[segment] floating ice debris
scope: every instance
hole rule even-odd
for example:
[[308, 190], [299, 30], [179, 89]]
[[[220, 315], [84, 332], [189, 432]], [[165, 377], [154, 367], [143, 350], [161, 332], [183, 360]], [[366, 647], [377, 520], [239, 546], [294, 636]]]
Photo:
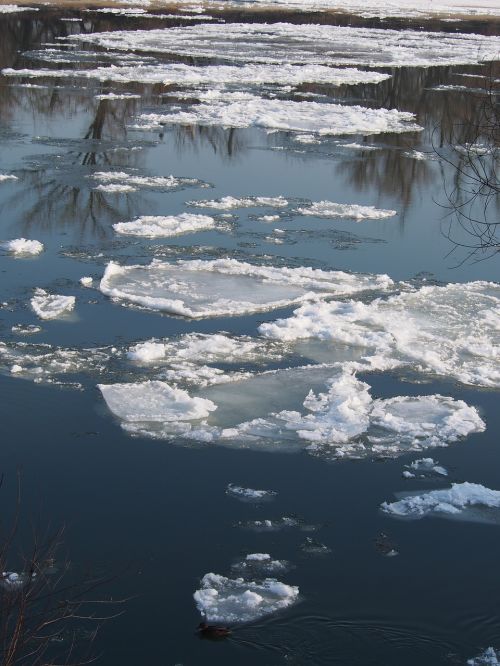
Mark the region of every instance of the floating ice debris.
[[252, 520], [238, 523], [238, 527], [258, 532], [275, 532], [288, 529], [298, 529], [302, 531], [309, 532], [317, 530], [319, 526], [307, 524], [302, 520], [292, 516], [284, 516], [278, 519], [272, 519]]
[[351, 218], [356, 220], [373, 219], [384, 219], [395, 216], [398, 211], [392, 210], [377, 209], [373, 206], [365, 206], [350, 204], [341, 204], [328, 201], [315, 202], [305, 207], [298, 208], [295, 212], [304, 215], [325, 218]]
[[93, 283], [93, 278], [88, 276], [85, 276], [80, 278], [80, 282], [82, 286], [87, 287], [91, 287]]
[[450, 489], [434, 490], [421, 494], [406, 496], [399, 500], [391, 503], [385, 502], [381, 505], [383, 511], [393, 516], [417, 519], [430, 515], [445, 517], [459, 518], [465, 520], [479, 520], [490, 521], [492, 517], [491, 510], [500, 508], [500, 491], [492, 490], [478, 484], [466, 482], [452, 484]]
[[245, 93], [213, 91], [196, 95], [201, 101], [187, 109], [169, 113], [157, 113], [141, 114], [135, 127], [139, 129], [158, 129], [167, 124], [182, 125], [219, 126], [227, 128], [245, 128], [254, 126], [262, 128], [296, 132], [307, 132], [322, 135], [342, 135], [357, 134], [370, 135], [391, 132], [399, 133], [421, 131], [422, 127], [416, 124], [414, 114], [395, 110], [375, 109], [358, 106], [347, 106], [333, 103], [301, 102], [279, 99], [268, 99]]
[[466, 143], [462, 145], [456, 145], [455, 150], [459, 153], [466, 156], [473, 157], [481, 157], [490, 154], [492, 151], [492, 147], [485, 144], [477, 143]]
[[0, 14], [5, 13], [14, 13], [28, 11], [38, 11], [38, 8], [36, 8], [25, 6], [21, 6], [9, 4], [0, 4]]
[[212, 573], [207, 573], [201, 581], [201, 588], [194, 593], [194, 598], [198, 609], [207, 620], [213, 622], [236, 623], [253, 621], [264, 616], [287, 608], [298, 600], [299, 591], [298, 587], [287, 585], [273, 578], [266, 578], [262, 582], [246, 581], [242, 578], [231, 579]]
[[23, 370], [22, 366], [15, 364], [10, 368], [10, 370], [11, 374], [15, 374], [23, 371]]
[[152, 30], [118, 31], [72, 35], [69, 39], [98, 45], [108, 49], [159, 53], [163, 55], [170, 53], [192, 57], [203, 57], [233, 62], [278, 64], [323, 65], [358, 65], [400, 67], [422, 67], [461, 64], [478, 64], [485, 61], [498, 59], [500, 41], [499, 37], [471, 34], [347, 27], [313, 24], [267, 23], [229, 23], [221, 25], [214, 24]]
[[31, 306], [36, 315], [42, 319], [53, 319], [65, 314], [73, 310], [75, 305], [75, 297], [51, 294], [40, 288], [36, 288], [34, 297], [31, 300]]
[[467, 661], [467, 666], [496, 666], [500, 665], [500, 651], [497, 652], [493, 647], [488, 647], [485, 651], [478, 656]]
[[101, 183], [95, 189], [106, 192], [132, 192], [142, 188], [162, 189], [169, 190], [175, 190], [187, 187], [208, 187], [208, 184], [197, 179], [187, 178], [179, 178], [172, 175], [167, 177], [159, 176], [138, 176], [124, 172], [114, 171], [107, 171], [105, 172], [94, 172], [91, 177]]
[[377, 537], [374, 542], [375, 548], [380, 554], [386, 557], [393, 557], [399, 555], [399, 553], [396, 549], [389, 536], [385, 533], [381, 532]]
[[[0, 182], [3, 182], [11, 180], [18, 180], [18, 177], [14, 175], [10, 174], [1, 174], [0, 172]], [[1, 4], [0, 7], [2, 6]]]
[[29, 335], [38, 333], [42, 331], [42, 329], [40, 326], [31, 324], [30, 325], [20, 324], [16, 324], [18, 325], [13, 325], [11, 329], [13, 333], [25, 335]]
[[447, 476], [448, 472], [445, 468], [437, 464], [433, 458], [424, 458], [413, 461], [410, 465], [405, 465], [406, 469], [403, 473], [404, 478], [415, 478], [416, 476], [423, 477], [435, 475], [442, 476]]
[[195, 215], [187, 213], [183, 213], [175, 216], [143, 216], [129, 222], [122, 222], [113, 224], [113, 228], [118, 234], [155, 238], [168, 237], [182, 234], [208, 230], [215, 227], [215, 220], [211, 217], [203, 215]]
[[0, 247], [13, 254], [21, 256], [34, 256], [40, 254], [44, 249], [44, 244], [36, 240], [28, 240], [24, 238], [18, 238], [10, 241], [0, 242]]
[[342, 148], [346, 148], [354, 150], [365, 151], [373, 151], [380, 150], [381, 147], [363, 143], [364, 144], [360, 144], [355, 142], [350, 142], [352, 143], [344, 143], [342, 144]]
[[238, 486], [234, 484], [228, 484], [226, 491], [226, 494], [230, 496], [245, 502], [257, 503], [272, 500], [277, 494], [277, 492], [270, 490], [259, 490]]
[[[30, 581], [30, 577], [28, 574], [22, 573], [3, 571], [5, 572], [0, 573], [0, 587], [1, 587], [8, 591], [15, 591], [20, 589]], [[36, 573], [31, 574], [31, 580], [36, 577]]]
[[217, 200], [198, 200], [188, 201], [187, 205], [195, 207], [207, 208], [211, 208], [219, 210], [229, 210], [245, 208], [260, 207], [285, 208], [289, 205], [289, 201], [282, 196], [272, 197], [239, 197], [227, 196]]
[[[271, 223], [279, 220], [281, 216], [277, 215], [265, 215], [257, 217], [257, 221], [258, 221], [266, 223]], [[275, 229], [274, 232], [276, 233], [280, 231], [281, 230]]]
[[305, 304], [295, 311], [292, 317], [260, 325], [259, 332], [268, 338], [291, 341], [309, 337], [334, 341], [356, 347], [363, 347], [381, 358], [412, 366], [415, 370], [436, 375], [452, 377], [463, 383], [491, 387], [500, 387], [500, 287], [497, 283], [472, 282], [463, 284], [450, 284], [446, 286], [426, 286], [384, 299], [379, 298], [368, 304], [358, 301]]
[[231, 568], [236, 572], [249, 575], [258, 576], [272, 574], [284, 573], [290, 569], [290, 565], [288, 561], [284, 560], [274, 560], [268, 553], [253, 553], [247, 555], [244, 559], [233, 563]]
[[164, 311], [193, 318], [240, 315], [245, 313], [270, 310], [303, 301], [330, 295], [345, 295], [366, 290], [388, 288], [393, 284], [388, 276], [366, 276], [350, 274], [339, 271], [325, 271], [305, 267], [299, 268], [282, 268], [259, 266], [231, 259], [221, 259], [210, 261], [195, 260], [166, 263], [156, 260], [146, 266], [121, 266], [113, 262], [108, 263], [100, 284], [100, 290], [109, 297], [119, 299], [151, 309]]
[[326, 555], [332, 552], [330, 548], [324, 544], [316, 540], [311, 537], [306, 537], [305, 541], [300, 545], [301, 551], [307, 554], [312, 555]]
[[129, 422], [159, 422], [194, 420], [205, 418], [218, 407], [209, 400], [197, 397], [192, 398], [186, 391], [172, 387], [164, 382], [154, 380], [145, 382], [106, 385], [100, 384], [98, 385], [109, 409], [122, 420]]
[[281, 358], [283, 351], [274, 345], [269, 345], [268, 341], [247, 336], [232, 336], [221, 334], [211, 334], [189, 333], [177, 339], [165, 341], [149, 340], [130, 347], [127, 353], [128, 358], [138, 363], [148, 364], [160, 360], [171, 362], [188, 362], [207, 363], [222, 362], [226, 363], [245, 362], [257, 362], [264, 359], [271, 360]]
[[317, 137], [312, 134], [299, 134], [294, 137], [294, 141], [304, 144], [318, 144], [321, 142]]
[[[256, 86], [270, 84], [281, 86], [296, 86], [306, 82], [333, 85], [376, 84], [391, 77], [390, 75], [377, 72], [364, 71], [353, 68], [343, 69], [319, 65], [304, 65], [248, 64], [240, 66], [228, 65], [218, 65], [196, 66], [177, 63], [165, 64], [158, 64], [152, 65], [113, 65], [106, 67], [102, 66], [91, 69], [4, 69], [2, 73], [7, 76], [38, 78], [76, 78], [95, 79], [105, 83], [110, 81], [120, 83], [138, 82], [152, 84], [187, 86], [221, 85], [242, 86]], [[139, 95], [109, 93], [96, 96], [96, 99], [114, 99], [137, 98]], [[57, 58], [57, 62], [71, 62], [65, 54], [62, 58]], [[49, 59], [54, 62], [55, 56]]]
[[111, 93], [100, 94], [95, 96], [95, 99], [100, 101], [104, 100], [108, 100], [112, 101], [119, 100], [140, 99], [141, 97], [139, 94], [125, 93], [118, 94], [109, 92]]

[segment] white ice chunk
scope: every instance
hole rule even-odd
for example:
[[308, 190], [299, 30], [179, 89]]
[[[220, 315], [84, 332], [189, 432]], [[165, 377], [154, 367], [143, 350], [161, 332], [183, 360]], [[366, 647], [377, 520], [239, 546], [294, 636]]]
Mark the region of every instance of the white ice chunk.
[[254, 621], [264, 616], [284, 609], [295, 603], [298, 599], [299, 591], [298, 587], [287, 585], [273, 578], [266, 578], [262, 582], [246, 581], [242, 578], [231, 579], [212, 573], [207, 573], [201, 581], [201, 588], [194, 593], [194, 598], [198, 609], [207, 620], [212, 622], [235, 623]]
[[27, 11], [38, 11], [38, 8], [36, 8], [25, 6], [21, 6], [10, 4], [0, 4], [0, 14], [5, 13], [15, 13]]
[[382, 510], [390, 515], [395, 516], [417, 519], [430, 515], [438, 515], [442, 517], [459, 517], [463, 519], [488, 520], [488, 509], [495, 509], [500, 508], [500, 491], [492, 490], [478, 484], [465, 482], [452, 484], [451, 489], [433, 490], [423, 494], [411, 495], [392, 503], [384, 502], [381, 506]]
[[169, 190], [195, 186], [206, 187], [207, 184], [197, 179], [190, 178], [176, 177], [172, 175], [166, 176], [141, 176], [120, 171], [104, 171], [92, 173], [91, 178], [101, 183], [95, 189], [108, 192], [130, 192], [135, 191], [140, 188], [162, 189]]
[[121, 266], [113, 262], [108, 264], [100, 284], [100, 290], [108, 296], [153, 309], [194, 318], [213, 316], [228, 316], [268, 310], [324, 296], [354, 293], [366, 290], [387, 288], [393, 283], [388, 276], [365, 276], [308, 268], [282, 268], [258, 266], [231, 259], [220, 259], [212, 261], [195, 260], [166, 263], [156, 260], [146, 266]]
[[314, 133], [321, 135], [342, 135], [357, 134], [370, 135], [391, 132], [419, 132], [423, 128], [416, 124], [414, 114], [393, 109], [374, 109], [358, 106], [349, 106], [331, 103], [299, 102], [281, 99], [268, 99], [249, 94], [218, 91], [211, 91], [197, 95], [201, 102], [185, 110], [168, 113], [157, 113], [141, 114], [135, 127], [145, 129], [157, 129], [166, 124], [185, 125], [218, 126], [229, 128], [259, 127], [266, 129]]
[[191, 233], [211, 229], [215, 227], [215, 220], [211, 217], [203, 215], [195, 215], [187, 213], [183, 213], [175, 216], [143, 216], [129, 222], [121, 222], [112, 225], [114, 229], [118, 234], [153, 238], [162, 237], [168, 237], [186, 233]]
[[93, 282], [93, 278], [88, 276], [85, 276], [80, 278], [80, 282], [82, 286], [87, 287], [91, 287]]
[[139, 383], [129, 383], [105, 385], [101, 384], [98, 385], [109, 409], [121, 419], [127, 422], [161, 422], [195, 420], [207, 417], [209, 413], [217, 408], [212, 401], [197, 397], [192, 398], [186, 391], [169, 386], [167, 383], [153, 380]]
[[69, 296], [50, 294], [42, 288], [36, 288], [34, 297], [31, 300], [31, 306], [36, 315], [42, 319], [53, 319], [68, 313], [74, 309], [76, 298], [73, 296]]
[[463, 383], [491, 387], [500, 387], [500, 285], [485, 281], [443, 286], [426, 286], [384, 299], [380, 298], [368, 303], [357, 301], [306, 304], [295, 311], [292, 317], [262, 324], [259, 330], [264, 336], [285, 341], [313, 338], [366, 348], [376, 356], [408, 364], [422, 372], [451, 377]]
[[328, 201], [315, 202], [308, 206], [299, 208], [295, 212], [308, 216], [314, 216], [324, 218], [351, 218], [360, 221], [366, 219], [383, 219], [391, 217], [397, 214], [397, 211], [391, 210], [378, 209], [373, 206], [365, 206], [350, 204], [341, 204]]
[[[14, 175], [10, 174], [4, 174], [0, 173], [0, 182], [3, 182], [11, 180], [18, 180], [18, 177]], [[2, 6], [1, 4], [0, 7]]]
[[34, 256], [40, 254], [44, 249], [44, 244], [36, 240], [30, 240], [23, 238], [19, 238], [8, 241], [0, 242], [0, 247], [13, 254], [23, 256]]

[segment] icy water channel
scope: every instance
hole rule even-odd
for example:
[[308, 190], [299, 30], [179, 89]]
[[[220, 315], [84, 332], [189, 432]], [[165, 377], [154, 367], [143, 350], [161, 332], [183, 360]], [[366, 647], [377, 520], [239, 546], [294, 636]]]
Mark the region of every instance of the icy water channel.
[[[110, 584], [114, 597], [131, 596], [125, 614], [106, 624], [95, 645], [103, 664], [380, 665], [464, 664], [500, 644], [498, 578], [500, 547], [499, 359], [500, 295], [498, 260], [460, 247], [475, 237], [449, 215], [447, 194], [464, 196], [460, 177], [476, 164], [487, 170], [499, 157], [491, 137], [474, 135], [490, 86], [499, 82], [500, 26], [496, 21], [391, 21], [347, 16], [189, 6], [166, 12], [48, 9], [0, 14], [0, 380], [2, 501], [8, 515], [15, 500], [16, 470], [22, 470], [22, 519], [66, 526], [64, 550], [75, 571], [90, 569], [119, 578]], [[202, 617], [235, 627], [229, 640], [199, 641], [195, 629]]]

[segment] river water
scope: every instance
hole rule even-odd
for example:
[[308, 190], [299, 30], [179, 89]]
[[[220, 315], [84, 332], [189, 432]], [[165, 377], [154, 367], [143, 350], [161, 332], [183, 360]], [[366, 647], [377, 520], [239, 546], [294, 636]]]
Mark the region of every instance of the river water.
[[[498, 578], [500, 497], [486, 490], [500, 491], [498, 437], [500, 295], [498, 261], [489, 251], [473, 252], [478, 241], [474, 228], [456, 221], [449, 204], [467, 198], [469, 168], [495, 167], [494, 137], [476, 130], [499, 75], [500, 24], [491, 21], [390, 20], [219, 7], [145, 15], [51, 8], [0, 15], [0, 175], [1, 282], [0, 345], [3, 499], [8, 514], [20, 470], [22, 520], [65, 527], [63, 553], [77, 572], [89, 568], [117, 578], [102, 593], [129, 598], [125, 614], [105, 624], [95, 646], [103, 664], [379, 665], [464, 664], [489, 646], [500, 649]], [[195, 628], [203, 617], [235, 627], [225, 641], [199, 641]], [[421, 511], [390, 504], [409, 495], [423, 495]], [[433, 501], [429, 493], [453, 485], [464, 496]], [[44, 244], [30, 253], [6, 243], [20, 237]], [[228, 491], [228, 485], [274, 491], [261, 498]], [[412, 462], [432, 456], [434, 463], [418, 468]], [[477, 200], [467, 212], [482, 215]], [[499, 217], [492, 201], [488, 214]]]

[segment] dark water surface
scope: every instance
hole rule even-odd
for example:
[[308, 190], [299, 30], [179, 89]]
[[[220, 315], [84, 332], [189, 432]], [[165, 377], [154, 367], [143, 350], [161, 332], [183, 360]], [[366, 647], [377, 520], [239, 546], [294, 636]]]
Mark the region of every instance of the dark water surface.
[[[389, 666], [462, 663], [490, 644], [500, 649], [499, 525], [439, 520], [397, 521], [379, 512], [379, 505], [399, 491], [444, 487], [440, 479], [404, 481], [400, 472], [414, 457], [329, 463], [306, 454], [281, 454], [128, 437], [108, 411], [96, 387], [100, 374], [71, 376], [84, 390], [39, 384], [9, 376], [8, 368], [0, 378], [2, 506], [14, 501], [17, 469], [22, 471], [22, 519], [41, 513], [40, 521], [67, 525], [64, 548], [77, 570], [87, 566], [119, 576], [110, 586], [113, 596], [132, 596], [125, 614], [105, 626], [96, 646], [108, 666], [232, 664], [273, 666], [341, 664]], [[78, 283], [83, 274], [99, 279], [110, 258], [123, 263], [148, 263], [153, 258], [216, 258], [222, 256], [286, 265], [389, 274], [393, 279], [438, 282], [498, 281], [498, 259], [472, 263], [448, 240], [443, 180], [453, 180], [454, 172], [444, 161], [409, 159], [407, 150], [432, 151], [432, 142], [446, 148], [449, 138], [468, 140], [463, 123], [479, 106], [477, 93], [431, 90], [436, 84], [457, 83], [456, 73], [490, 74], [490, 65], [394, 69], [392, 78], [375, 86], [349, 86], [339, 89], [308, 85], [302, 90], [330, 95], [336, 100], [415, 112], [425, 132], [367, 137], [380, 151], [353, 151], [342, 146], [363, 137], [335, 137], [319, 146], [300, 145], [285, 133], [191, 127], [139, 132], [128, 128], [138, 113], [167, 105], [165, 85], [111, 85], [73, 79], [0, 79], [0, 173], [14, 173], [19, 180], [0, 183], [0, 238], [33, 237], [45, 243], [45, 252], [32, 260], [0, 255], [0, 333], [3, 340], [79, 348], [117, 345], [192, 332], [256, 335], [258, 324], [291, 314], [292, 308], [250, 316], [191, 320], [125, 307]], [[256, 210], [238, 210], [230, 231], [210, 231], [157, 240], [118, 238], [110, 225], [138, 216], [182, 213], [186, 200], [227, 196], [289, 196], [361, 204], [397, 210], [397, 217], [372, 221], [297, 219], [286, 221], [284, 242], [275, 244], [271, 226], [254, 221]], [[293, 568], [279, 579], [300, 588], [300, 602], [286, 611], [237, 628], [230, 639], [217, 643], [199, 640], [194, 631], [201, 618], [191, 597], [205, 572], [230, 575], [230, 563], [252, 551], [291, 561]], [[451, 381], [428, 378], [426, 383], [411, 383], [392, 373], [374, 373], [369, 377], [374, 398], [441, 393], [479, 407], [487, 430], [441, 450], [425, 452], [450, 470], [450, 481], [469, 481], [500, 490], [498, 391], [467, 387]], [[75, 30], [147, 29], [183, 23], [43, 9], [36, 13], [0, 15], [0, 66], [17, 68], [49, 66], [22, 53], [40, 49]], [[144, 189], [126, 195], [97, 192], [89, 175], [96, 171], [134, 169], [144, 174], [198, 178], [214, 188], [161, 192]], [[66, 319], [42, 322], [42, 333], [22, 339], [10, 330], [13, 325], [38, 323], [28, 304], [35, 286], [57, 293], [77, 295], [76, 311]], [[261, 534], [236, 526], [242, 521], [296, 515], [319, 529], [311, 535], [332, 549], [325, 557], [307, 554], [300, 548], [309, 534], [296, 529]], [[239, 502], [224, 494], [228, 483], [278, 491], [275, 501], [260, 506]], [[424, 28], [498, 33], [498, 24], [492, 23], [428, 23]], [[374, 540], [384, 531], [401, 554], [388, 559], [378, 551]], [[139, 93], [142, 99], [96, 101], [95, 94], [110, 91]], [[329, 17], [332, 22], [379, 27], [378, 22]], [[245, 13], [234, 12], [227, 20], [251, 20]], [[84, 17], [83, 23], [63, 23], [64, 16]], [[316, 22], [317, 16], [302, 15], [301, 21]], [[406, 27], [401, 20], [385, 27]], [[256, 13], [252, 20], [271, 20]]]

